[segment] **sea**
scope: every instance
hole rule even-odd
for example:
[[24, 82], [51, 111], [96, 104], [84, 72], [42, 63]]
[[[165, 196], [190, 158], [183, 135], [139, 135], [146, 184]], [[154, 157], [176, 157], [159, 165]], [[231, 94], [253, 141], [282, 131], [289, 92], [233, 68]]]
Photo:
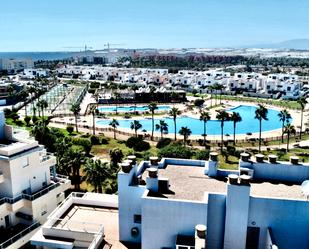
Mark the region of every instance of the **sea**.
[[59, 60], [71, 58], [81, 54], [80, 52], [0, 52], [0, 59], [4, 58], [13, 59], [32, 59], [35, 63], [35, 61], [46, 60]]

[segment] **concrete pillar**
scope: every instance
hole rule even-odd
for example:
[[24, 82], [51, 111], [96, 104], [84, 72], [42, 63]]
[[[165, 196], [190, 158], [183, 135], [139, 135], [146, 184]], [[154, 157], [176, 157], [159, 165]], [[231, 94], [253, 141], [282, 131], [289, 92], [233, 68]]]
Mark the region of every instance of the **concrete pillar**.
[[229, 183], [227, 185], [226, 210], [225, 228], [224, 243], [224, 249], [246, 249], [246, 244], [247, 228], [249, 208], [250, 196], [250, 185], [240, 185], [237, 183], [233, 184]]
[[218, 160], [218, 153], [214, 152], [211, 152], [210, 154], [210, 158], [208, 162], [206, 162], [206, 168], [208, 165], [208, 173], [207, 173], [209, 177], [215, 177], [217, 176]]

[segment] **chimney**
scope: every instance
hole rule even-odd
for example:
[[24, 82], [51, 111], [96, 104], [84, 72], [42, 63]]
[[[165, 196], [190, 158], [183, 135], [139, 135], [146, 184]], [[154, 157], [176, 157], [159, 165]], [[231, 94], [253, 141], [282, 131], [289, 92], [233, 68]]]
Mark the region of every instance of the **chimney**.
[[195, 249], [205, 249], [206, 243], [206, 230], [207, 230], [205, 225], [200, 224], [195, 226]]
[[255, 155], [256, 159], [256, 162], [259, 163], [263, 163], [264, 161], [263, 162], [264, 158], [264, 155], [262, 154], [257, 154]]
[[127, 159], [132, 161], [133, 165], [137, 164], [136, 163], [136, 156], [134, 155], [129, 155], [127, 158]]
[[240, 181], [240, 185], [249, 185], [250, 183], [251, 177], [248, 175], [242, 175], [239, 177]]
[[131, 171], [132, 167], [130, 163], [128, 162], [122, 162], [121, 165], [122, 171], [125, 173], [129, 173]]
[[244, 152], [240, 154], [242, 162], [243, 161], [244, 162], [248, 162], [250, 158], [250, 155], [248, 153]]
[[299, 163], [299, 157], [295, 156], [291, 156], [290, 159], [291, 164], [296, 165]]
[[150, 162], [150, 165], [153, 166], [158, 166], [158, 157], [151, 157], [149, 158]]
[[277, 162], [277, 156], [275, 155], [269, 155], [268, 159], [269, 157], [269, 163], [276, 164]]
[[237, 185], [238, 183], [238, 175], [234, 174], [229, 174], [228, 176], [228, 180], [231, 185]]
[[214, 162], [218, 161], [218, 153], [216, 152], [211, 152], [210, 155], [210, 160], [212, 161], [216, 161]]
[[158, 173], [158, 169], [156, 168], [149, 168], [148, 171], [148, 176], [146, 178], [146, 188], [151, 191], [154, 192], [158, 192], [159, 190], [159, 184]]

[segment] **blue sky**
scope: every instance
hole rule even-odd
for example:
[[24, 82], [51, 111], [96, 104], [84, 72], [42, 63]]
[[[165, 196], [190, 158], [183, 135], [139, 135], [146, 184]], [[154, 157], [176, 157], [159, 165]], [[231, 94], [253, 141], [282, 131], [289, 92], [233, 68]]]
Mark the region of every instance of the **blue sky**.
[[122, 47], [135, 48], [155, 47], [160, 48], [203, 47], [213, 47], [236, 46], [277, 42], [298, 38], [309, 38], [309, 0], [183, 0], [48, 0], [12, 0], [1, 3], [0, 14], [0, 51], [54, 51], [69, 50], [64, 47], [73, 47], [87, 45], [99, 49], [104, 47], [106, 42], [126, 44]]

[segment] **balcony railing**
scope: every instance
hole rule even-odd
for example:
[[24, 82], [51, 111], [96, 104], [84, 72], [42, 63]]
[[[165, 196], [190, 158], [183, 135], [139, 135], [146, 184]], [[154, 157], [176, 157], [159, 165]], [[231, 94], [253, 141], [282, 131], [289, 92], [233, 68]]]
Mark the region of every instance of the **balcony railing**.
[[1, 198], [0, 201], [0, 205], [2, 205], [4, 203], [14, 204], [15, 203], [22, 199], [27, 199], [25, 200], [33, 201], [42, 196], [48, 193], [52, 190], [69, 181], [67, 177], [57, 175], [56, 180], [57, 178], [57, 182], [50, 185], [41, 190], [40, 191], [33, 194], [22, 194], [14, 198], [6, 197]]
[[6, 248], [14, 243], [29, 233], [33, 231], [40, 226], [40, 223], [38, 222], [36, 222], [34, 223], [22, 231], [12, 237], [0, 244], [0, 249], [2, 249]]

